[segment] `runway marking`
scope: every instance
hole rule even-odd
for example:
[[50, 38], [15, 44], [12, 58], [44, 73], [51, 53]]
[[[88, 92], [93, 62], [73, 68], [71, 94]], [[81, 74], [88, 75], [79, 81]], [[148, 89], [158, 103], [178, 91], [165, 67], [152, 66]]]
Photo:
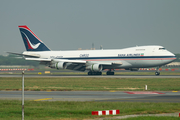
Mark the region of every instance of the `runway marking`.
[[112, 90], [109, 92], [117, 92], [113, 90]]
[[[174, 99], [176, 100], [170, 99], [163, 99], [165, 100], [161, 99], [144, 99], [132, 98], [128, 98], [126, 99], [107, 99], [110, 101], [153, 101], [158, 102], [156, 101], [164, 102], [165, 101], [166, 102], [168, 100], [175, 102], [178, 101], [179, 103], [179, 100]], [[107, 101], [105, 100], [99, 100], [102, 101]], [[97, 101], [98, 101], [98, 100], [97, 99]]]
[[166, 93], [154, 92], [126, 92], [124, 93], [133, 94], [164, 94]]
[[171, 91], [174, 92], [179, 92], [177, 91]]
[[33, 101], [38, 101], [49, 100], [53, 98], [45, 98], [43, 99], [38, 99]]
[[46, 92], [53, 92], [51, 90], [47, 90]]

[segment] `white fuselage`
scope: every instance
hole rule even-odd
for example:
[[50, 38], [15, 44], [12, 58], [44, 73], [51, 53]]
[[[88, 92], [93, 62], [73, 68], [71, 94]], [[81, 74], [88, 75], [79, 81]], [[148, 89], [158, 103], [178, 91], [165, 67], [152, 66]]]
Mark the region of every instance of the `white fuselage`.
[[[40, 57], [40, 58], [57, 59], [80, 60], [87, 61], [100, 64], [101, 63], [111, 62], [114, 63], [122, 63], [119, 65], [114, 67], [117, 68], [141, 68], [152, 67], [161, 66], [171, 62], [176, 59], [175, 55], [172, 53], [168, 51], [161, 46], [136, 46], [138, 47], [132, 47], [123, 49], [119, 49], [99, 50], [85, 50], [65, 51], [52, 51], [34, 52], [30, 52], [26, 51], [22, 54], [31, 55], [36, 55]], [[105, 66], [104, 69], [108, 69], [108, 66]]]

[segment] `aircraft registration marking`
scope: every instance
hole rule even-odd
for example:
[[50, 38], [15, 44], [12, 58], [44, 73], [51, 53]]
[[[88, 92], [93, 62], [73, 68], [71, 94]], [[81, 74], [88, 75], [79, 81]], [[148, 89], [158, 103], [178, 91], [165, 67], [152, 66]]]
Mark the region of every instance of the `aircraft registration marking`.
[[118, 57], [124, 57], [129, 56], [127, 57], [132, 56], [144, 56], [144, 53], [131, 53], [129, 54], [118, 54]]
[[78, 56], [83, 57], [89, 57], [89, 54], [81, 54]]

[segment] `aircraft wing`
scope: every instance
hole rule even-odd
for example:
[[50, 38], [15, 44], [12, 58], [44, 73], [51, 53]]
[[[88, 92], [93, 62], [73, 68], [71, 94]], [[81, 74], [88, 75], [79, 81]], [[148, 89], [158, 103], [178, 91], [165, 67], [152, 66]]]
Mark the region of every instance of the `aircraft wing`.
[[77, 60], [61, 59], [52, 59], [46, 58], [48, 59], [44, 58], [24, 58], [27, 60], [39, 61], [41, 65], [42, 64], [47, 65], [51, 67], [55, 67], [55, 64], [60, 63], [58, 62], [65, 63], [66, 63], [67, 66], [66, 69], [81, 71], [85, 71], [87, 66], [92, 66], [90, 65], [97, 64], [102, 65], [105, 70], [106, 68], [106, 66], [117, 66], [122, 65], [122, 62], [97, 62], [81, 60]]
[[86, 65], [86, 61], [79, 60], [75, 60], [61, 59], [53, 59], [39, 58], [24, 58], [27, 60], [39, 61], [41, 65], [42, 64], [47, 65], [50, 67], [55, 68], [55, 66], [58, 62], [65, 63], [67, 66], [66, 70], [67, 69], [81, 71], [85, 71]]
[[39, 61], [46, 62], [51, 62], [49, 61], [56, 63], [57, 62], [61, 62], [74, 63], [86, 63], [86, 61], [76, 60], [60, 59], [52, 59], [46, 58], [48, 59], [44, 58], [24, 58], [27, 60]]

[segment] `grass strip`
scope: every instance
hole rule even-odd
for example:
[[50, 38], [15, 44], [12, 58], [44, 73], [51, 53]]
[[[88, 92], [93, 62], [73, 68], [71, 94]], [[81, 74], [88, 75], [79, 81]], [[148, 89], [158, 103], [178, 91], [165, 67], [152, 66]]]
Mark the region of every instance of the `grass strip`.
[[[126, 118], [126, 119], [123, 119], [123, 120], [180, 120], [179, 117], [174, 117], [174, 116], [171, 116], [169, 117], [169, 116], [161, 116], [161, 117], [157, 117], [157, 116], [142, 116], [142, 117], [132, 117], [132, 118]], [[120, 120], [120, 119], [116, 119], [116, 120]], [[122, 120], [122, 119], [121, 120]]]
[[[120, 111], [120, 116], [126, 115], [137, 114], [150, 114], [167, 113], [171, 113], [180, 111], [180, 103], [148, 103], [136, 102], [138, 103], [132, 102], [69, 102], [55, 101], [51, 102], [45, 101], [25, 101], [25, 119], [28, 120], [61, 120], [68, 120], [66, 119], [72, 120], [100, 118], [107, 117], [112, 117], [112, 115], [110, 116], [92, 116], [91, 113], [93, 111], [104, 110], [108, 110], [119, 109]], [[0, 100], [0, 119], [3, 120], [14, 120], [21, 119], [21, 101], [11, 100]]]
[[[148, 85], [148, 90], [151, 91], [180, 91], [180, 86], [179, 88], [180, 82], [180, 78], [92, 78], [94, 77], [88, 78], [61, 78], [52, 78], [54, 77], [45, 78], [41, 77], [43, 78], [25, 78], [25, 90], [38, 91], [140, 91], [144, 90], [144, 85]], [[0, 77], [0, 90], [21, 90], [21, 88], [22, 78], [12, 78]]]

